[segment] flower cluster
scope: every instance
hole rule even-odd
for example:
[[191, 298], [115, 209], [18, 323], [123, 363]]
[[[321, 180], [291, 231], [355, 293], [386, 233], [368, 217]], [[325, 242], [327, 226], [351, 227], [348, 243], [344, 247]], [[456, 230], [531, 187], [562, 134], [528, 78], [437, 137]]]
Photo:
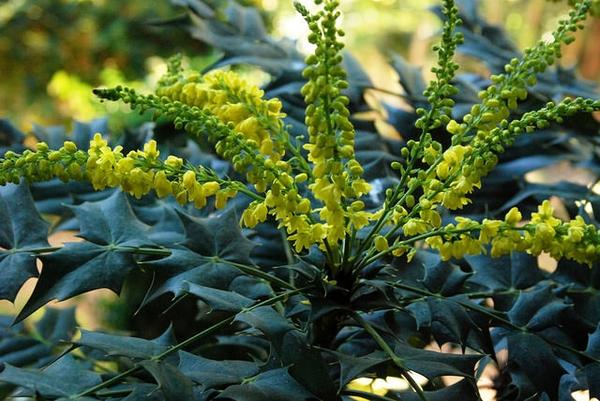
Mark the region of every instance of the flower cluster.
[[523, 222], [521, 213], [516, 208], [512, 208], [506, 215], [504, 220], [498, 220], [486, 219], [480, 222], [465, 218], [458, 217], [455, 224], [451, 224], [443, 228], [443, 234], [429, 237], [425, 241], [431, 248], [439, 250], [442, 259], [461, 258], [465, 255], [476, 255], [486, 252], [486, 246], [491, 246], [491, 256], [498, 257], [513, 251], [525, 251], [533, 255], [539, 255], [543, 252], [549, 253], [555, 259], [565, 258], [574, 260], [580, 263], [589, 263], [600, 256], [600, 235], [594, 225], [585, 223], [582, 217], [578, 216], [570, 221], [564, 222], [554, 216], [554, 211], [549, 201], [544, 201], [538, 208], [538, 212], [532, 214], [529, 222]]
[[[454, 224], [442, 226], [442, 209], [460, 209], [470, 202], [469, 195], [481, 186], [482, 178], [494, 168], [499, 154], [519, 136], [573, 115], [600, 110], [600, 101], [579, 98], [567, 99], [524, 114], [520, 119], [509, 121], [509, 114], [527, 95], [527, 86], [535, 84], [535, 74], [545, 70], [560, 54], [562, 44], [570, 42], [591, 7], [591, 0], [582, 0], [554, 33], [554, 43], [542, 42], [525, 52], [523, 59], [510, 61], [505, 73], [492, 77], [492, 85], [480, 93], [481, 104], [475, 105], [461, 122], [450, 119], [456, 90], [451, 83], [458, 66], [452, 59], [463, 36], [455, 30], [461, 23], [454, 0], [444, 0], [442, 10], [446, 16], [441, 44], [435, 47], [440, 63], [431, 71], [436, 75], [424, 93], [431, 107], [417, 110], [420, 139], [408, 141], [401, 153], [404, 161], [391, 164], [400, 174], [399, 184], [386, 190], [385, 204], [378, 210], [366, 210], [362, 197], [371, 191], [363, 170], [355, 155], [355, 131], [348, 108], [349, 100], [342, 92], [349, 86], [342, 65], [343, 31], [338, 28], [339, 0], [314, 0], [322, 8], [313, 15], [301, 4], [295, 5], [308, 24], [315, 52], [307, 58], [303, 74], [307, 81], [301, 91], [307, 105], [305, 119], [309, 141], [301, 147], [293, 141], [283, 120], [282, 103], [277, 99], [265, 99], [263, 91], [230, 70], [216, 70], [203, 75], [182, 71], [180, 57], [173, 58], [155, 93], [144, 96], [129, 88], [100, 89], [94, 92], [103, 99], [123, 101], [139, 111], [153, 110], [155, 116], [164, 116], [191, 135], [206, 137], [220, 157], [231, 162], [234, 171], [245, 177], [245, 183], [219, 177], [206, 168], [189, 165], [177, 157], [161, 158], [155, 141], [125, 155], [121, 147], [111, 148], [100, 135], [95, 136], [86, 153], [69, 141], [59, 150], [51, 150], [43, 143], [21, 155], [8, 152], [0, 162], [0, 184], [19, 181], [22, 176], [33, 182], [52, 178], [89, 180], [97, 190], [116, 186], [138, 198], [153, 190], [160, 196], [172, 195], [181, 203], [191, 202], [203, 208], [213, 196], [216, 208], [224, 207], [228, 199], [241, 192], [252, 200], [241, 216], [241, 224], [251, 228], [271, 217], [286, 232], [297, 253], [316, 245], [326, 252], [332, 271], [349, 268], [357, 272], [381, 255], [414, 255], [416, 241], [424, 240], [445, 259], [481, 253], [489, 246], [493, 257], [517, 250], [537, 254], [544, 252], [586, 263], [600, 255], [597, 231], [580, 218], [565, 223], [555, 218], [548, 202], [525, 224], [516, 208], [510, 211], [504, 221], [487, 219], [481, 222], [459, 217]], [[446, 148], [432, 136], [435, 129], [445, 126], [452, 143]]]
[[285, 227], [298, 252], [315, 244], [321, 244], [326, 234], [323, 224], [314, 222], [311, 216], [312, 210], [310, 200], [301, 195], [299, 185], [307, 179], [306, 173], [293, 174], [290, 164], [283, 160], [276, 161], [262, 154], [257, 143], [236, 131], [231, 122], [222, 121], [208, 110], [189, 105], [183, 102], [153, 95], [140, 95], [130, 88], [119, 88], [95, 91], [104, 99], [121, 100], [140, 110], [152, 109], [157, 113], [173, 119], [177, 128], [182, 126], [189, 134], [198, 136], [205, 135], [214, 143], [217, 154], [231, 161], [235, 170], [246, 175], [247, 181], [252, 184], [258, 193], [264, 193], [264, 197], [251, 204], [242, 216], [242, 222], [249, 227], [265, 221], [268, 214], [273, 215], [281, 227]]
[[121, 146], [111, 148], [100, 134], [96, 134], [90, 142], [90, 146], [87, 152], [78, 149], [73, 142], [65, 142], [64, 146], [57, 150], [50, 150], [45, 143], [38, 143], [36, 151], [27, 150], [21, 155], [10, 152], [5, 155], [5, 159], [1, 160], [0, 184], [19, 181], [22, 176], [29, 181], [41, 181], [57, 177], [64, 181], [85, 179], [91, 183], [96, 190], [119, 187], [124, 191], [138, 198], [154, 190], [159, 197], [173, 195], [180, 204], [191, 202], [197, 207], [204, 207], [209, 197], [215, 197], [215, 207], [223, 209], [228, 199], [236, 195], [237, 190], [246, 186], [238, 182], [221, 180], [212, 172], [204, 168], [185, 167], [183, 159], [170, 155], [166, 160], [160, 160], [156, 142], [152, 140], [145, 144], [142, 150], [131, 151], [124, 156]]
[[[193, 106], [206, 110], [224, 122], [232, 124], [235, 131], [243, 134], [247, 139], [256, 143], [259, 151], [277, 163], [283, 156], [285, 139], [274, 137], [281, 131], [283, 114], [281, 113], [282, 103], [276, 98], [267, 100], [263, 99], [265, 93], [257, 87], [249, 84], [233, 71], [215, 70], [203, 75], [194, 72], [185, 77], [170, 79], [163, 77], [164, 85], [159, 85], [156, 91], [157, 96], [165, 96], [172, 100], [180, 101], [188, 105]], [[168, 76], [181, 77], [182, 72], [175, 68], [171, 68]]]
[[[321, 219], [327, 223], [327, 238], [333, 243], [340, 241], [353, 229], [359, 229], [369, 223], [371, 215], [363, 210], [364, 204], [357, 199], [370, 191], [370, 186], [361, 176], [364, 171], [355, 158], [354, 149], [355, 130], [349, 119], [349, 112], [347, 107], [349, 100], [342, 92], [348, 85], [345, 72], [341, 65], [342, 61], [341, 49], [345, 46], [337, 39], [345, 33], [337, 27], [339, 1], [335, 0], [324, 1], [324, 7], [314, 15], [310, 14], [307, 9], [298, 3], [294, 4], [305, 19], [311, 32], [308, 40], [316, 46], [316, 51], [306, 59], [307, 66], [302, 74], [309, 80], [301, 90], [307, 104], [305, 120], [308, 129], [309, 141], [304, 147], [309, 152], [308, 158], [313, 164], [314, 182], [308, 185], [317, 200], [323, 201], [324, 206], [320, 212]], [[349, 206], [348, 201], [356, 200]]]

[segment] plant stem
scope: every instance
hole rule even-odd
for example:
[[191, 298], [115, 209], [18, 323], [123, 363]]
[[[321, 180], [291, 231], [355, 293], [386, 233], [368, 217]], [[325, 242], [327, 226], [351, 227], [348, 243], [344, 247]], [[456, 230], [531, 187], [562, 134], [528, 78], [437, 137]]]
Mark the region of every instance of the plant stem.
[[355, 321], [359, 323], [374, 340], [385, 353], [390, 357], [392, 361], [401, 371], [403, 376], [418, 395], [421, 401], [428, 401], [426, 395], [421, 387], [412, 377], [409, 373], [402, 360], [393, 350], [375, 329], [375, 328], [368, 323], [359, 313], [354, 312], [352, 315]]

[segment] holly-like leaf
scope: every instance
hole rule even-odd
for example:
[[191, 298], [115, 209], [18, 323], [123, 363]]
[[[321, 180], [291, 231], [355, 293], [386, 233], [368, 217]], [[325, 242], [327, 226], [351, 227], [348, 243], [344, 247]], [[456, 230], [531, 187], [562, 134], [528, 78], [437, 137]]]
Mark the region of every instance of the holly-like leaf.
[[514, 252], [507, 256], [492, 259], [487, 256], [467, 256], [466, 260], [475, 272], [468, 280], [469, 284], [473, 284], [480, 288], [492, 291], [500, 291], [512, 288], [519, 289], [529, 288], [544, 277], [537, 266], [537, 259], [529, 254]]
[[47, 344], [49, 343], [55, 345], [62, 341], [69, 341], [75, 333], [77, 325], [75, 317], [75, 307], [71, 307], [69, 308], [60, 309], [54, 308], [45, 308], [43, 317], [35, 324], [35, 331]]
[[354, 379], [362, 376], [363, 372], [368, 370], [389, 360], [389, 358], [381, 351], [375, 351], [369, 354], [358, 357], [335, 351], [328, 351], [335, 356], [339, 363], [340, 367], [340, 372], [339, 389], [341, 389], [347, 384]]
[[475, 365], [483, 356], [475, 354], [465, 354], [465, 355], [431, 351], [415, 348], [403, 343], [397, 342], [394, 349], [395, 353], [399, 356], [407, 368], [423, 375], [426, 377], [431, 378], [447, 375], [452, 376], [473, 377], [475, 373]]
[[132, 247], [143, 246], [152, 244], [147, 238], [149, 227], [144, 224], [136, 218], [130, 205], [124, 193], [117, 191], [108, 198], [99, 202], [86, 202], [81, 205], [72, 207], [80, 226], [80, 231], [79, 236], [92, 243], [99, 245], [111, 246]]
[[571, 311], [571, 306], [567, 304], [564, 300], [557, 298], [547, 286], [527, 292], [522, 292], [511, 309], [508, 313], [511, 322], [520, 327], [525, 327], [529, 330], [540, 331], [552, 326], [558, 326], [564, 319], [565, 315]]
[[[508, 357], [509, 363], [514, 364], [514, 370], [517, 375], [521, 371], [533, 385], [534, 384], [536, 388], [547, 392], [551, 399], [555, 399], [560, 379], [564, 371], [549, 345], [538, 336], [527, 333], [516, 333], [507, 336], [507, 341]], [[518, 387], [519, 381], [513, 381]]]
[[458, 297], [438, 298], [428, 298], [423, 301], [410, 304], [407, 308], [414, 316], [420, 328], [426, 327], [431, 328], [433, 336], [440, 345], [449, 342], [461, 344], [466, 344], [469, 333], [475, 325], [469, 314], [459, 302], [463, 300], [463, 297], [457, 296]]
[[239, 225], [239, 219], [232, 210], [217, 216], [206, 218], [197, 218], [181, 212], [178, 213], [182, 221], [186, 234], [186, 239], [182, 245], [200, 255], [207, 256], [216, 256], [225, 260], [241, 263], [251, 263], [250, 253], [256, 244], [248, 240], [241, 232]]
[[84, 346], [100, 350], [111, 356], [123, 356], [134, 359], [149, 359], [166, 351], [169, 347], [158, 342], [135, 337], [114, 335], [82, 330], [80, 339], [74, 343], [80, 346]]
[[51, 300], [64, 300], [94, 289], [107, 288], [119, 294], [122, 285], [129, 272], [137, 266], [134, 256], [135, 248], [142, 246], [153, 246], [152, 242], [145, 237], [147, 227], [136, 219], [123, 193], [117, 192], [108, 198], [100, 202], [84, 204], [73, 208], [81, 227], [80, 235], [88, 242], [70, 243], [57, 251], [40, 257], [43, 264], [42, 273], [31, 296], [19, 314], [16, 320], [22, 320]]
[[158, 384], [158, 388], [164, 395], [165, 401], [173, 401], [190, 400], [194, 399], [192, 390], [193, 382], [178, 369], [176, 367], [165, 361], [144, 360], [140, 362], [140, 365], [151, 374]]
[[291, 377], [286, 368], [280, 368], [267, 371], [258, 375], [251, 380], [247, 380], [244, 384], [230, 386], [223, 391], [217, 399], [230, 399], [236, 401], [302, 401], [313, 400], [316, 398]]
[[238, 221], [233, 212], [229, 211], [222, 215], [206, 218], [197, 218], [178, 211], [185, 233], [185, 240], [180, 244], [173, 244], [169, 247], [171, 251], [171, 256], [145, 264], [155, 270], [157, 283], [145, 302], [149, 302], [166, 293], [172, 293], [176, 296], [181, 295], [186, 287], [186, 282], [206, 287], [221, 289], [227, 289], [233, 279], [241, 275], [241, 271], [226, 262], [230, 261], [236, 263], [251, 265], [250, 254], [255, 245], [242, 234]]
[[234, 360], [214, 360], [205, 358], [186, 352], [180, 351], [179, 356], [180, 361], [179, 368], [182, 373], [197, 383], [202, 385], [206, 388], [210, 388], [241, 383], [242, 381], [259, 373], [259, 365], [253, 362]]
[[238, 312], [250, 306], [254, 303], [253, 300], [231, 291], [227, 291], [196, 285], [185, 281], [183, 290], [187, 293], [191, 294], [199, 298], [207, 304], [214, 310], [232, 312]]
[[14, 300], [18, 291], [27, 279], [38, 276], [36, 264], [36, 249], [49, 248], [47, 239], [49, 224], [43, 220], [36, 208], [29, 190], [25, 182], [18, 185], [10, 184], [0, 188], [0, 274], [2, 278], [0, 286], [0, 299]]
[[6, 364], [0, 372], [0, 382], [5, 382], [25, 388], [44, 397], [53, 398], [74, 396], [80, 392], [101, 382], [100, 376], [90, 370], [88, 365], [75, 359], [75, 358], [69, 355], [65, 355], [43, 371], [24, 368], [17, 368], [10, 365]]

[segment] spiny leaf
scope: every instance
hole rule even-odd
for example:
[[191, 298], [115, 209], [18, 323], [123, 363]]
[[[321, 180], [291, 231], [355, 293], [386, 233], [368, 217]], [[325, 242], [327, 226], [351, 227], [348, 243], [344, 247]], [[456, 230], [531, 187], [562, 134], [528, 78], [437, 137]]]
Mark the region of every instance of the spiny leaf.
[[[479, 401], [481, 400], [476, 384], [469, 379], [463, 379], [457, 383], [439, 390], [433, 391], [424, 391], [425, 396], [428, 401], [447, 401], [451, 400], [470, 401]], [[422, 399], [414, 392], [408, 391], [406, 392], [402, 392], [399, 396], [404, 401], [419, 401]]]
[[80, 346], [86, 346], [91, 348], [100, 350], [111, 356], [123, 356], [135, 359], [149, 359], [166, 351], [169, 347], [150, 340], [135, 337], [114, 335], [82, 330], [80, 339], [74, 343]]
[[98, 202], [86, 202], [81, 205], [72, 207], [80, 226], [80, 236], [88, 241], [98, 245], [109, 245], [130, 246], [134, 247], [148, 245], [153, 245], [147, 238], [149, 227], [144, 224], [135, 217], [125, 195], [121, 191], [117, 191], [105, 200]]
[[43, 264], [42, 273], [31, 296], [16, 318], [17, 322], [25, 318], [53, 299], [62, 301], [91, 290], [102, 288], [107, 288], [118, 294], [123, 282], [130, 271], [136, 267], [135, 258], [129, 253], [122, 252], [91, 243], [70, 243], [58, 251], [41, 257]]
[[508, 316], [513, 323], [519, 326], [524, 327], [530, 330], [539, 331], [552, 326], [558, 326], [571, 308], [565, 301], [557, 298], [548, 287], [544, 287], [528, 292], [522, 292], [509, 312]]
[[180, 361], [179, 368], [185, 375], [197, 383], [202, 385], [206, 388], [211, 388], [240, 383], [247, 378], [254, 376], [259, 373], [259, 365], [253, 362], [234, 360], [214, 360], [205, 358], [187, 352], [179, 351], [179, 357]]
[[510, 288], [523, 289], [527, 288], [538, 282], [544, 277], [537, 266], [537, 259], [528, 254], [514, 252], [509, 255], [500, 258], [492, 259], [486, 256], [469, 256], [465, 259], [473, 269], [475, 273], [468, 279], [469, 284], [473, 284], [483, 289], [495, 291], [505, 290]]
[[157, 276], [157, 282], [146, 302], [149, 302], [166, 293], [173, 293], [176, 297], [182, 294], [186, 282], [202, 286], [220, 289], [227, 289], [233, 279], [242, 274], [238, 269], [227, 264], [226, 261], [245, 264], [252, 264], [250, 254], [255, 244], [242, 235], [237, 219], [232, 210], [222, 215], [206, 218], [197, 218], [178, 211], [178, 215], [182, 222], [185, 232], [185, 240], [180, 244], [167, 245], [171, 251], [171, 255], [162, 259], [146, 263], [146, 265], [154, 269]]
[[158, 384], [158, 387], [167, 401], [193, 400], [192, 385], [192, 381], [178, 369], [174, 366], [167, 362], [163, 361], [144, 360], [140, 362], [140, 365], [151, 374]]
[[178, 213], [182, 221], [186, 234], [186, 240], [182, 245], [191, 250], [203, 256], [217, 256], [222, 259], [242, 263], [251, 263], [250, 257], [250, 253], [256, 245], [243, 236], [239, 227], [239, 217], [236, 217], [233, 211], [228, 211], [226, 213], [208, 218], [197, 218], [181, 212]]
[[423, 375], [429, 378], [432, 378], [446, 375], [451, 376], [473, 377], [475, 372], [475, 364], [480, 360], [482, 356], [477, 354], [467, 354], [463, 355], [431, 351], [415, 348], [399, 342], [395, 344], [394, 351], [400, 357], [407, 368]]
[[2, 283], [0, 287], [0, 299], [14, 300], [18, 291], [27, 279], [38, 275], [35, 252], [32, 251], [49, 247], [47, 240], [49, 224], [42, 219], [36, 208], [28, 188], [24, 182], [18, 185], [10, 184], [4, 187], [0, 187], [0, 273], [2, 277]]
[[134, 256], [135, 247], [154, 245], [146, 237], [147, 227], [135, 218], [124, 194], [117, 192], [101, 202], [87, 203], [73, 208], [76, 214], [81, 227], [80, 235], [89, 242], [69, 243], [56, 252], [41, 256], [43, 265], [42, 272], [32, 295], [18, 315], [17, 320], [23, 319], [53, 299], [64, 300], [88, 291], [101, 288], [107, 288], [118, 294], [129, 272], [137, 266]]
[[385, 356], [382, 351], [375, 351], [367, 355], [359, 356], [360, 357], [345, 354], [340, 352], [332, 351], [328, 351], [335, 356], [339, 363], [340, 369], [339, 390], [354, 379], [362, 376], [363, 372], [368, 370], [389, 360], [389, 357]]
[[221, 393], [217, 399], [231, 399], [237, 401], [303, 401], [315, 399], [315, 397], [294, 380], [289, 374], [285, 368], [266, 371], [240, 385], [234, 385], [227, 388]]
[[101, 380], [99, 375], [91, 371], [87, 365], [74, 359], [71, 355], [66, 355], [58, 360], [43, 371], [23, 368], [17, 368], [10, 365], [4, 365], [4, 369], [0, 373], [0, 381], [23, 387], [44, 397], [53, 398], [72, 396], [87, 388], [98, 384]]
[[201, 286], [187, 282], [184, 282], [184, 291], [199, 298], [210, 306], [214, 310], [232, 312], [238, 312], [248, 307], [254, 303], [253, 300], [231, 291], [227, 291], [215, 289], [208, 287]]

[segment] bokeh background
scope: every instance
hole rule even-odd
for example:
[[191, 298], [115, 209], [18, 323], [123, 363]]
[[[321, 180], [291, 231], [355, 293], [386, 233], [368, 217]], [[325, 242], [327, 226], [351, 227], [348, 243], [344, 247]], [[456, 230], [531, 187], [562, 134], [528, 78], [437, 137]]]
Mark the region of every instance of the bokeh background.
[[[194, 4], [192, 0], [1, 0], [0, 8], [0, 116], [9, 118], [18, 127], [27, 131], [35, 125], [69, 124], [72, 119], [86, 120], [110, 113], [114, 124], [127, 124], [126, 115], [115, 105], [108, 109], [93, 98], [90, 88], [124, 82], [140, 88], [151, 86], [164, 70], [166, 57], [178, 52], [184, 53], [190, 65], [201, 68], [220, 56], [171, 23], [185, 17], [184, 5]], [[423, 65], [426, 72], [433, 63], [430, 49], [440, 25], [439, 21], [429, 10], [436, 0], [343, 0], [344, 27], [348, 34], [348, 47], [379, 86], [394, 91], [396, 81], [392, 70], [386, 67], [386, 59], [390, 51], [401, 54], [414, 64]], [[546, 36], [568, 9], [566, 2], [552, 2], [545, 0], [480, 0], [480, 10], [489, 21], [504, 26], [518, 44], [525, 47]], [[238, 0], [243, 3], [260, 7], [274, 36], [295, 39], [300, 50], [307, 50], [304, 21], [294, 12], [291, 0]], [[578, 64], [582, 76], [600, 82], [600, 19], [593, 19], [579, 39], [566, 50], [562, 63], [567, 66]], [[466, 68], [477, 69], [481, 67], [462, 59]], [[207, 1], [218, 4], [225, 1]]]

